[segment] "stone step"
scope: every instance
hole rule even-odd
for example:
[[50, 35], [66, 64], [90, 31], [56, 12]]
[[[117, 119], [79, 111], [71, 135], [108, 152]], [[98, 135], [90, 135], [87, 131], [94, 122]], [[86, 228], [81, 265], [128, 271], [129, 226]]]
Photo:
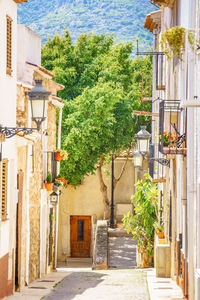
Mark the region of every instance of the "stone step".
[[[112, 230], [109, 229], [111, 236], [109, 236], [108, 241], [108, 264], [109, 268], [120, 269], [125, 269], [134, 268], [137, 266], [136, 259], [136, 255], [137, 241], [135, 240], [123, 230], [116, 229]], [[116, 237], [116, 233], [117, 231], [117, 235]]]
[[116, 227], [117, 228], [125, 229], [124, 228], [124, 224], [120, 222], [117, 222]]
[[124, 237], [122, 236], [132, 237], [132, 234], [130, 233], [128, 234], [126, 230], [123, 228], [113, 228], [115, 229], [109, 228], [108, 231], [108, 236], [111, 237], [122, 237], [120, 236]]

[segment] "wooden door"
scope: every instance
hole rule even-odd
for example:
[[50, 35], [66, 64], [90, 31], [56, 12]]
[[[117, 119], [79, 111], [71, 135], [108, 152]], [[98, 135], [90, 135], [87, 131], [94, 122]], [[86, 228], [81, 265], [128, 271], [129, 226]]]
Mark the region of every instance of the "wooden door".
[[91, 217], [89, 216], [71, 216], [70, 219], [70, 235], [71, 253], [71, 257], [86, 257], [84, 258], [90, 257], [91, 234]]

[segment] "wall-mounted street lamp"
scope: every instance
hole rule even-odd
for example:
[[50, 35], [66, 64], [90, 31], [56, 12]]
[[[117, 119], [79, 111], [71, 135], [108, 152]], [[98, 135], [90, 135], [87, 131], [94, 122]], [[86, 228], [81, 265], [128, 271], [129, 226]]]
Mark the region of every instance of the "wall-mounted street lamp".
[[134, 166], [139, 168], [140, 167], [142, 166], [142, 162], [143, 158], [142, 154], [137, 150], [136, 150], [133, 152]]
[[141, 126], [141, 130], [135, 135], [135, 137], [137, 141], [137, 150], [143, 155], [144, 155], [149, 152], [149, 146], [151, 135], [146, 129], [146, 126]]
[[36, 123], [37, 127], [36, 128], [16, 127], [2, 127], [0, 124], [0, 134], [5, 136], [5, 138], [10, 138], [17, 134], [17, 133], [22, 132], [26, 135], [30, 134], [35, 130], [39, 131], [40, 129], [41, 123], [45, 120], [46, 116], [46, 110], [49, 97], [51, 93], [45, 89], [42, 85], [42, 80], [35, 80], [35, 85], [31, 90], [27, 92], [27, 94], [29, 98], [31, 106], [31, 110], [32, 120]]
[[52, 192], [50, 195], [50, 200], [51, 204], [57, 204], [58, 203], [58, 199], [59, 195], [55, 192]]

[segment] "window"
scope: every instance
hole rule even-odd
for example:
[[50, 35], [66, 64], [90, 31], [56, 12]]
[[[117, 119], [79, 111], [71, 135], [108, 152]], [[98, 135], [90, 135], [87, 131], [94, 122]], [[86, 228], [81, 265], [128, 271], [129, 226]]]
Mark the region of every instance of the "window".
[[84, 241], [84, 220], [78, 220], [78, 241]]
[[8, 161], [7, 159], [3, 159], [2, 166], [2, 198], [1, 209], [2, 221], [6, 220], [7, 216], [7, 184], [8, 168]]
[[9, 75], [13, 74], [12, 73], [12, 20], [8, 15], [7, 18], [7, 56], [6, 69], [6, 73]]

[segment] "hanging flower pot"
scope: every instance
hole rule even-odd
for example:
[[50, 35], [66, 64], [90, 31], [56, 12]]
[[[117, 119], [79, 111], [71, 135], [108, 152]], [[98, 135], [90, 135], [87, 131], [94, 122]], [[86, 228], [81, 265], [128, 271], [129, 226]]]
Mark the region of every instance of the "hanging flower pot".
[[62, 161], [64, 155], [61, 155], [60, 152], [56, 152], [55, 155], [55, 160], [58, 161]]
[[47, 191], [52, 191], [53, 189], [53, 183], [45, 183], [45, 187]]
[[68, 154], [66, 150], [62, 149], [56, 149], [55, 152], [55, 158], [53, 158], [57, 161], [67, 160], [68, 158]]
[[53, 187], [52, 176], [50, 172], [49, 171], [46, 178], [45, 187], [47, 191], [52, 191], [53, 189]]

